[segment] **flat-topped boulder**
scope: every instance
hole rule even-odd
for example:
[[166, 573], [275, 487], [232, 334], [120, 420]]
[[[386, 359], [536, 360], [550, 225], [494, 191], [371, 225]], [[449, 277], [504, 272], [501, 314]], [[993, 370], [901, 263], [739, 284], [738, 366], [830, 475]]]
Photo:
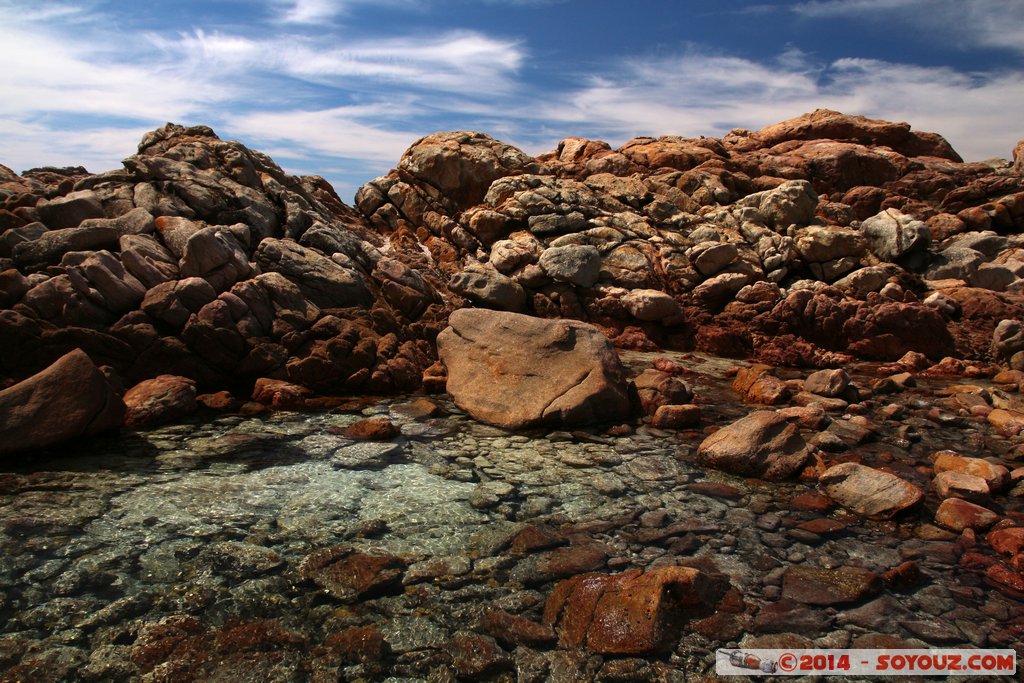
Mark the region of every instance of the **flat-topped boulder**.
[[514, 313], [477, 309], [462, 309], [452, 314], [449, 327], [438, 336], [438, 354], [448, 371], [448, 390], [458, 406], [478, 420], [509, 429], [541, 425], [562, 426], [617, 420], [627, 417], [631, 409], [625, 371], [611, 343], [593, 326], [575, 321], [542, 319]]

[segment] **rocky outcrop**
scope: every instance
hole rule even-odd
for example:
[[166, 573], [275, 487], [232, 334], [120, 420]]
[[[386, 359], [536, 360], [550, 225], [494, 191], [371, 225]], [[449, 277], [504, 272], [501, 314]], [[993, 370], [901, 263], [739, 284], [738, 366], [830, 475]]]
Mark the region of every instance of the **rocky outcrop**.
[[616, 149], [600, 141], [567, 137], [554, 151], [534, 157], [479, 132], [436, 133], [414, 143], [391, 172], [362, 186], [348, 207], [320, 177], [291, 177], [266, 156], [217, 137], [208, 127], [168, 125], [146, 135], [122, 169], [93, 175], [80, 168], [4, 172], [0, 178], [0, 326], [0, 374], [7, 385], [43, 369], [73, 347], [114, 368], [130, 385], [165, 374], [190, 378], [201, 392], [270, 376], [324, 393], [386, 392], [416, 389], [436, 360], [435, 339], [453, 311], [470, 305], [594, 324], [619, 347], [693, 349], [780, 365], [835, 367], [856, 358], [892, 362], [913, 351], [938, 362], [945, 357], [1023, 365], [1012, 321], [1024, 319], [1024, 184], [1018, 148], [1013, 163], [965, 163], [941, 136], [896, 123], [820, 110], [756, 131], [735, 130], [722, 138], [639, 137]]
[[610, 342], [595, 327], [569, 320], [544, 320], [523, 315], [479, 309], [462, 309], [452, 314], [449, 326], [438, 337], [438, 353], [448, 372], [447, 389], [457, 404], [478, 420], [509, 429], [540, 425], [563, 426], [624, 419], [631, 408], [624, 370]]
[[0, 392], [0, 453], [8, 453], [26, 449], [43, 447], [77, 437], [92, 435], [120, 428], [125, 411], [124, 403], [106, 376], [82, 350], [76, 350], [66, 354], [45, 370]]

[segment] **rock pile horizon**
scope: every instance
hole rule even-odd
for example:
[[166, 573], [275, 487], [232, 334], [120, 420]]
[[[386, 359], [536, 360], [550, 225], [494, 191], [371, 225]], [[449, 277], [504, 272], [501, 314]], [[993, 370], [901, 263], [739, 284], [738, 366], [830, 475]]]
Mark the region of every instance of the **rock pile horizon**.
[[127, 387], [164, 375], [188, 378], [201, 391], [250, 388], [260, 377], [286, 381], [321, 394], [391, 393], [444, 384], [435, 341], [453, 311], [469, 306], [590, 322], [622, 349], [692, 349], [779, 365], [830, 368], [858, 359], [892, 362], [916, 352], [935, 364], [947, 357], [974, 363], [1001, 362], [1024, 368], [1024, 340], [1011, 332], [1024, 304], [1024, 147], [1018, 144], [1013, 160], [965, 163], [942, 136], [895, 123], [819, 110], [757, 131], [735, 130], [720, 138], [641, 137], [615, 149], [602, 141], [566, 137], [553, 151], [534, 157], [480, 132], [434, 133], [413, 144], [390, 173], [364, 184], [349, 207], [320, 176], [289, 176], [266, 155], [220, 138], [209, 127], [169, 125], [147, 134], [122, 169], [93, 175], [80, 168], [0, 171], [0, 384], [10, 386], [80, 348], [98, 365], [112, 368]]

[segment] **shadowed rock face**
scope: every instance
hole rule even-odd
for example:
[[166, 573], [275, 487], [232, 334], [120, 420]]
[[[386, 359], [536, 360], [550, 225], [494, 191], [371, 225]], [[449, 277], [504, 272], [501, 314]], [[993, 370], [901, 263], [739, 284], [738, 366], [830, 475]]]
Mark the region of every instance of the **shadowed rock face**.
[[478, 309], [462, 309], [452, 314], [449, 327], [438, 336], [438, 353], [448, 372], [448, 390], [458, 405], [477, 419], [497, 426], [512, 429], [541, 425], [561, 426], [622, 419], [628, 416], [631, 407], [626, 384], [626, 374], [610, 341], [592, 326], [568, 320], [543, 320], [518, 314]]
[[0, 392], [0, 454], [33, 447], [38, 448], [76, 437], [97, 434], [120, 427], [125, 411], [125, 404], [103, 374], [82, 351], [76, 350], [68, 353], [47, 369], [5, 390]]
[[[913, 351], [936, 361], [948, 356], [985, 361], [1000, 321], [1024, 319], [1024, 246], [1016, 235], [1024, 219], [1024, 186], [1018, 148], [1012, 162], [964, 163], [940, 136], [895, 123], [821, 110], [756, 131], [735, 131], [721, 138], [636, 138], [616, 150], [603, 142], [571, 137], [537, 158], [479, 132], [431, 134], [412, 145], [392, 172], [359, 188], [354, 207], [344, 204], [322, 178], [288, 176], [269, 158], [200, 126], [167, 125], [146, 135], [123, 169], [92, 175], [81, 169], [0, 170], [0, 347], [0, 375], [8, 385], [46, 367], [75, 347], [118, 372], [127, 387], [163, 374], [190, 378], [200, 392], [271, 376], [325, 393], [388, 392], [415, 389], [436, 359], [435, 339], [453, 311], [471, 305], [592, 323], [622, 349], [680, 348], [751, 357], [775, 365], [825, 365], [854, 357], [892, 362]], [[1001, 352], [1001, 359], [1024, 366], [1024, 357]]]

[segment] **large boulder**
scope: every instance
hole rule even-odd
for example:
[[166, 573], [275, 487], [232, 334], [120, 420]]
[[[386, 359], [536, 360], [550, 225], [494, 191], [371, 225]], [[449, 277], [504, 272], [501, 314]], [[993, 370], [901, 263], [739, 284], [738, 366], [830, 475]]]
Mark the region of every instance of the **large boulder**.
[[459, 211], [480, 203], [493, 181], [506, 176], [536, 170], [537, 164], [533, 159], [515, 147], [498, 141], [483, 133], [475, 132], [447, 132], [432, 134], [417, 141], [404, 154], [399, 164], [399, 169], [432, 186], [454, 201]]
[[437, 338], [439, 356], [448, 371], [448, 390], [457, 404], [478, 420], [509, 429], [540, 425], [561, 426], [622, 419], [628, 415], [631, 407], [625, 371], [611, 343], [593, 326], [571, 320], [546, 320], [519, 314], [478, 309], [462, 309], [452, 314], [449, 326]]
[[4, 453], [43, 447], [76, 437], [101, 433], [120, 427], [125, 410], [125, 405], [106, 377], [84, 351], [77, 349], [68, 353], [46, 369], [0, 392], [0, 453]]
[[783, 480], [798, 472], [809, 456], [807, 445], [795, 426], [783, 413], [770, 411], [755, 411], [735, 422], [724, 427], [705, 439], [698, 448], [697, 458], [704, 465], [739, 475], [759, 477], [770, 480]]

